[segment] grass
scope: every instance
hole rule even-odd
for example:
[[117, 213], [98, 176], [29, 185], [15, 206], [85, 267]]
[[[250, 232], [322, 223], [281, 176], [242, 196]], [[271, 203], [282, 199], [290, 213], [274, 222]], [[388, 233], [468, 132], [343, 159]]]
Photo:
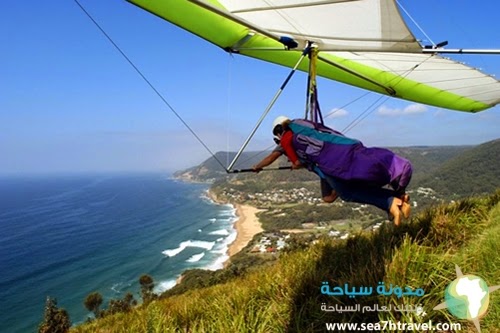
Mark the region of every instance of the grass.
[[[500, 191], [487, 197], [466, 199], [456, 204], [436, 207], [417, 216], [409, 223], [397, 228], [387, 225], [376, 233], [362, 233], [343, 241], [336, 241], [326, 237], [306, 250], [298, 251], [282, 255], [276, 265], [257, 270], [224, 284], [191, 291], [154, 302], [146, 307], [140, 307], [127, 314], [119, 314], [73, 328], [72, 332], [260, 332], [325, 332], [325, 322], [345, 322], [374, 323], [384, 320], [411, 322], [427, 321], [431, 319], [435, 322], [461, 322], [465, 328], [462, 332], [475, 332], [474, 326], [454, 318], [445, 310], [435, 311], [431, 309], [444, 300], [444, 291], [447, 285], [456, 278], [455, 264], [459, 265], [464, 273], [481, 276], [490, 286], [500, 284], [500, 244]], [[323, 295], [320, 290], [323, 281], [328, 281], [331, 286], [377, 286], [380, 281], [389, 284], [424, 289], [424, 297], [404, 297], [372, 295], [353, 298]], [[416, 305], [420, 303], [428, 315], [422, 318], [411, 312], [326, 312], [321, 309], [321, 304], [349, 306], [360, 304], [361, 308], [375, 304], [382, 306]], [[500, 290], [490, 295], [489, 313], [481, 321], [482, 332], [500, 332]]]

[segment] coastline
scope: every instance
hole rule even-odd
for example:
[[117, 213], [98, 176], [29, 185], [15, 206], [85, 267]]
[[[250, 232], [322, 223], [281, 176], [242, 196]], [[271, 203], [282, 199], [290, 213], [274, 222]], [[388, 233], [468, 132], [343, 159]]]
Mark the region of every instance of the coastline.
[[229, 262], [231, 257], [243, 249], [252, 240], [255, 235], [263, 231], [261, 224], [256, 214], [262, 210], [259, 209], [253, 206], [240, 204], [235, 204], [236, 212], [238, 219], [233, 226], [237, 233], [236, 239], [229, 245], [228, 250]]
[[[230, 263], [232, 257], [246, 247], [256, 234], [264, 231], [256, 214], [259, 212], [264, 210], [250, 205], [227, 202], [221, 201], [213, 191], [209, 188], [206, 192], [207, 197], [215, 203], [222, 205], [229, 204], [233, 205], [235, 210], [236, 220], [233, 225], [236, 232], [236, 236], [233, 242], [229, 244], [226, 253], [227, 259], [222, 264], [225, 269]], [[180, 285], [184, 277], [183, 273], [175, 280], [175, 285]]]
[[[261, 224], [256, 214], [262, 210], [250, 205], [243, 204], [231, 203], [235, 207], [237, 219], [234, 223], [233, 227], [236, 231], [236, 238], [232, 243], [228, 245], [228, 252], [227, 250], [228, 259], [224, 264], [225, 267], [230, 261], [231, 257], [246, 247], [255, 235], [263, 231]], [[209, 189], [207, 194], [210, 199], [219, 204], [225, 204], [217, 198], [215, 193]]]

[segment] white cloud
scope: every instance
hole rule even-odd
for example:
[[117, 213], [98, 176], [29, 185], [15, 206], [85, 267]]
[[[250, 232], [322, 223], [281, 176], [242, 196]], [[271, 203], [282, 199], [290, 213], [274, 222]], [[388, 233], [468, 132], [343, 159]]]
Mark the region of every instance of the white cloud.
[[348, 115], [348, 111], [344, 110], [346, 109], [334, 108], [327, 114], [326, 118], [337, 118], [344, 117]]
[[428, 107], [424, 105], [420, 104], [411, 104], [404, 108], [403, 111], [404, 114], [414, 114], [426, 112], [428, 109]]
[[401, 113], [401, 109], [396, 109], [390, 108], [384, 105], [383, 105], [377, 110], [377, 114], [384, 116], [393, 116], [398, 115]]
[[384, 116], [395, 116], [411, 114], [418, 114], [426, 112], [428, 109], [428, 107], [424, 105], [420, 104], [411, 104], [403, 108], [391, 108], [387, 106], [383, 105], [377, 110], [377, 114]]

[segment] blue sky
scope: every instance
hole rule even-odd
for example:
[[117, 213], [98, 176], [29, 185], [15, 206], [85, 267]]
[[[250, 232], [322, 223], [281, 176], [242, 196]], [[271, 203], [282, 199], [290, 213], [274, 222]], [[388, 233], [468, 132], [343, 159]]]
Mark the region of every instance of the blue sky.
[[[172, 171], [198, 164], [210, 156], [207, 152], [87, 18], [73, 1], [62, 0], [44, 1], [11, 1], [0, 6], [0, 173], [7, 173], [164, 170]], [[79, 0], [213, 152], [238, 149], [288, 73], [290, 69], [240, 56], [231, 56], [215, 46], [204, 41], [121, 0], [103, 1]], [[457, 112], [390, 99], [346, 133], [371, 146], [447, 145], [478, 144], [500, 137], [500, 106], [475, 114]], [[500, 48], [498, 9], [498, 0], [467, 1], [445, 0], [401, 0], [402, 4], [434, 42], [449, 40], [448, 48]], [[306, 74], [300, 73], [295, 76], [250, 144], [248, 150], [267, 149], [272, 143], [269, 132], [273, 118], [282, 114], [298, 117], [303, 114]], [[324, 113], [339, 108], [365, 93], [359, 89], [331, 81], [319, 79], [319, 97]], [[340, 130], [344, 129], [380, 95], [372, 93], [328, 119], [328, 124]], [[500, 55], [453, 57], [500, 77]], [[424, 37], [410, 24], [417, 37]]]

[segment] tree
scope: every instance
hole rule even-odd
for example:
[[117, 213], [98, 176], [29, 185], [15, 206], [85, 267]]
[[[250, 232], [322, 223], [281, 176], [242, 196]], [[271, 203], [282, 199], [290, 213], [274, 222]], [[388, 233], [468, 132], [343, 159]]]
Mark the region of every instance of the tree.
[[122, 312], [129, 312], [137, 303], [132, 294], [131, 293], [127, 293], [123, 298], [124, 299], [113, 300], [113, 299], [109, 301], [108, 309], [106, 311], [106, 315], [111, 314]]
[[38, 333], [64, 333], [68, 331], [71, 326], [71, 322], [68, 314], [65, 309], [59, 309], [57, 306], [57, 300], [53, 299], [48, 296], [46, 300], [44, 315], [44, 320], [39, 326]]
[[101, 294], [97, 292], [93, 292], [87, 296], [84, 302], [86, 309], [94, 313], [95, 317], [95, 318], [99, 318], [101, 312], [99, 308], [102, 304], [103, 302], [103, 298]]
[[154, 285], [154, 281], [152, 277], [146, 274], [140, 277], [139, 282], [141, 286], [141, 293], [143, 300], [143, 304], [147, 304], [154, 300], [156, 296], [153, 292]]

